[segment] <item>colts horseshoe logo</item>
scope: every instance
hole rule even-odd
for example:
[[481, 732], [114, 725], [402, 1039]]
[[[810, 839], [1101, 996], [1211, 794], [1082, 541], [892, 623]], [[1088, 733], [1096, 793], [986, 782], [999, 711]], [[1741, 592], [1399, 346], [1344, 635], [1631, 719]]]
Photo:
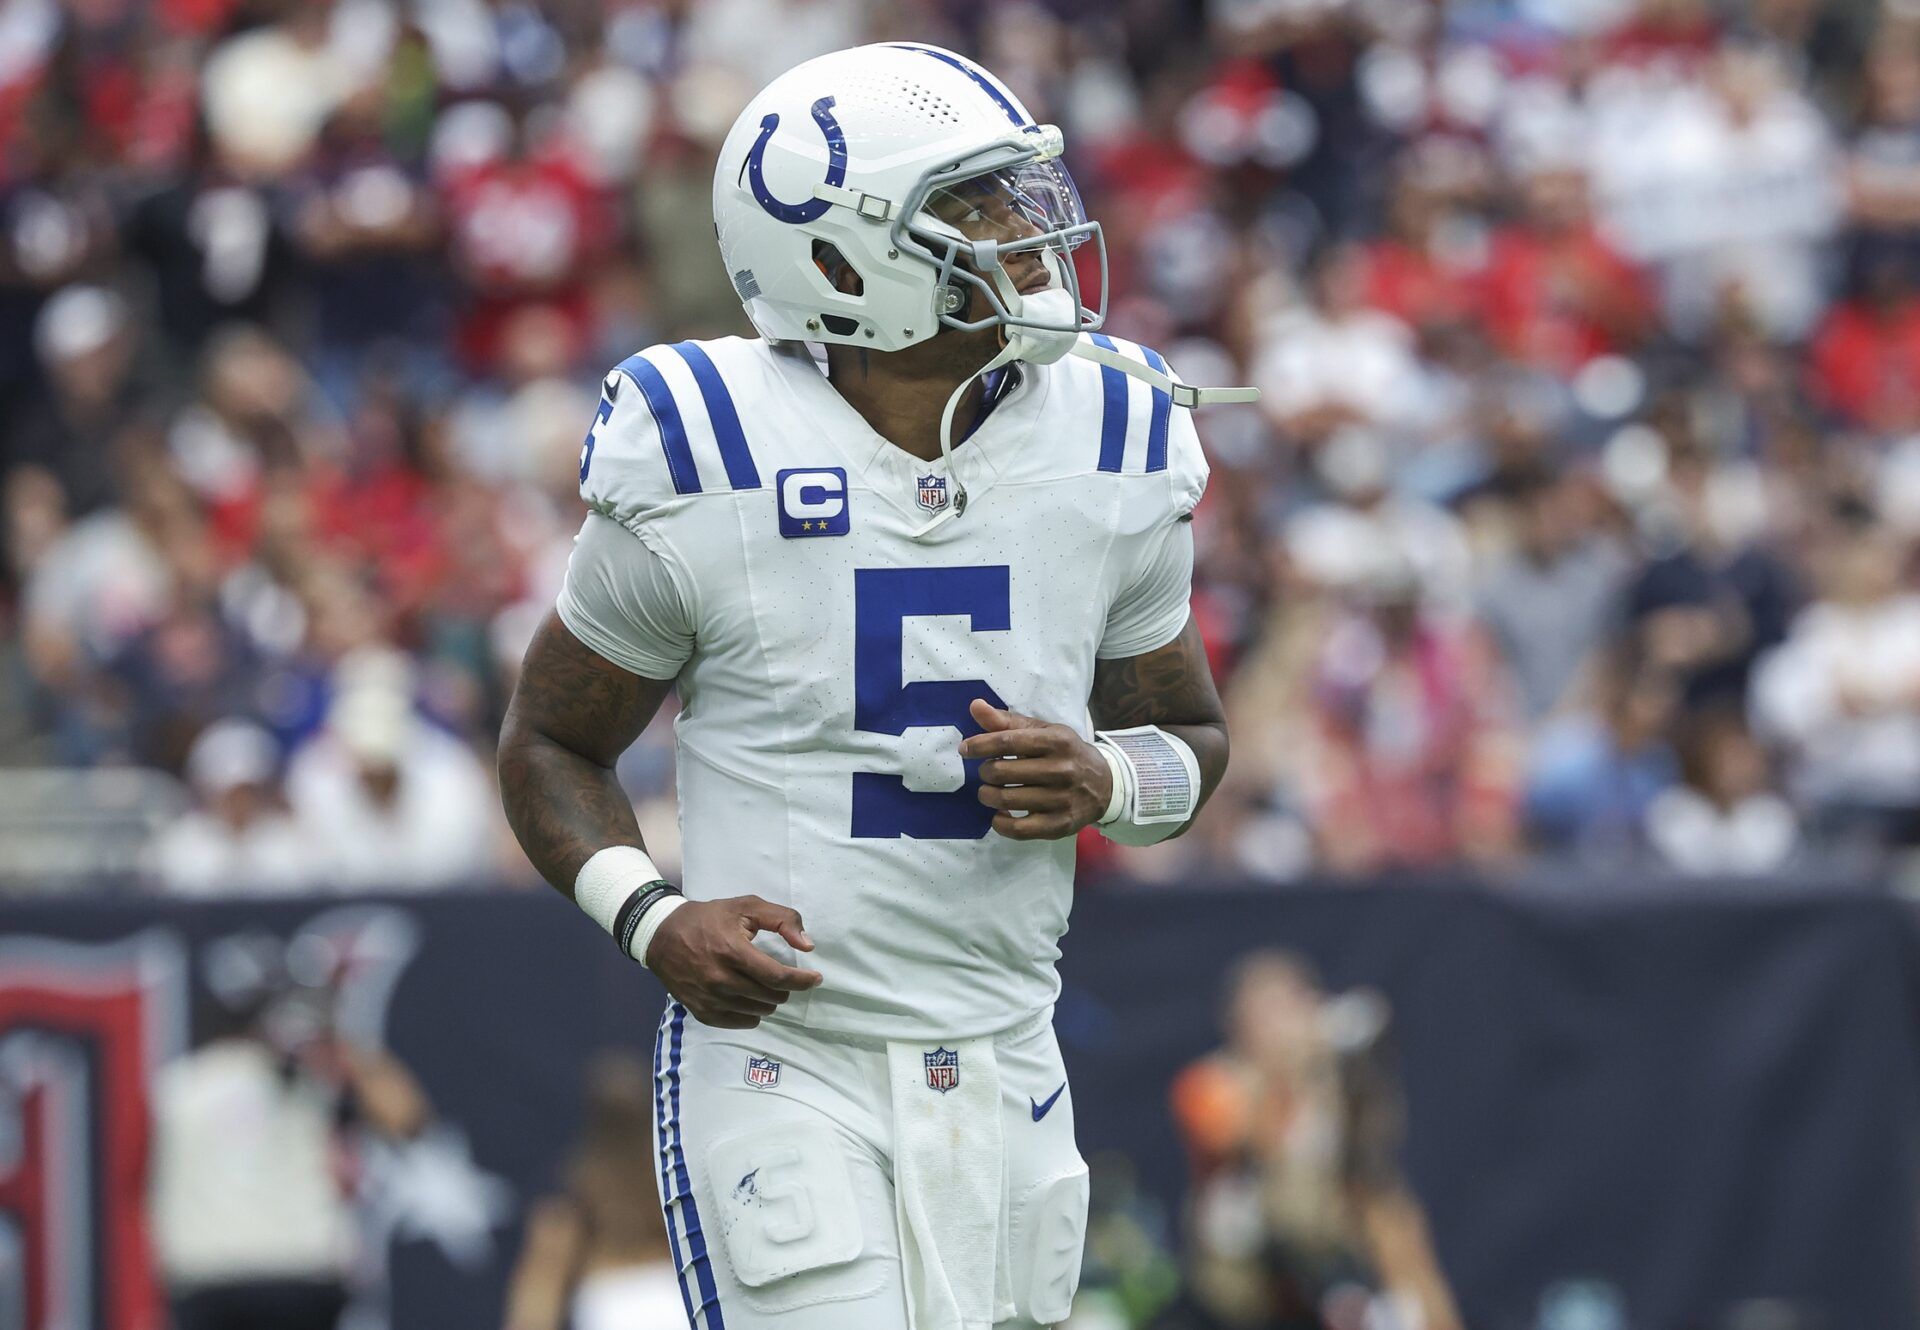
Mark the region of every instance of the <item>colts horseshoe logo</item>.
[[[810, 198], [798, 203], [785, 203], [771, 193], [764, 180], [763, 159], [768, 141], [780, 122], [779, 113], [769, 113], [762, 119], [758, 136], [748, 154], [744, 169], [753, 196], [763, 209], [778, 220], [796, 224], [811, 222], [825, 213], [830, 205], [827, 200]], [[844, 183], [848, 158], [845, 134], [830, 110], [835, 104], [833, 97], [827, 96], [815, 101], [810, 108], [813, 120], [819, 125], [824, 135], [829, 157], [825, 184], [837, 187]]]

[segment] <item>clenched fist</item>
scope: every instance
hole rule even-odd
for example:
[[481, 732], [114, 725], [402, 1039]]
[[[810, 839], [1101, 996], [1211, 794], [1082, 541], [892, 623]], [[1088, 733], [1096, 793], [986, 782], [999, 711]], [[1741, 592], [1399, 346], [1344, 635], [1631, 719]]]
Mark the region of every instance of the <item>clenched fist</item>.
[[1071, 728], [996, 707], [979, 698], [970, 703], [970, 714], [985, 732], [963, 740], [958, 749], [964, 759], [981, 760], [979, 800], [996, 811], [991, 827], [999, 834], [1013, 840], [1061, 839], [1072, 836], [1104, 815], [1112, 795], [1112, 771], [1100, 752]]
[[753, 1029], [794, 992], [811, 990], [821, 982], [821, 974], [781, 964], [751, 944], [759, 931], [775, 931], [799, 952], [814, 949], [796, 911], [751, 895], [720, 900], [685, 903], [664, 920], [649, 944], [645, 962], [674, 997], [702, 1024], [727, 1029]]

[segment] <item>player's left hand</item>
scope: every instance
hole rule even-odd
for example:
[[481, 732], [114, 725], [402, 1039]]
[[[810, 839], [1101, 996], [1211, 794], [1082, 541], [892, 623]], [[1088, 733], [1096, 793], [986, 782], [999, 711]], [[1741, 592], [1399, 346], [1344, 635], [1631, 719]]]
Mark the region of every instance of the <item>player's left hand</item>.
[[964, 739], [958, 748], [963, 758], [981, 761], [979, 800], [996, 811], [991, 828], [1001, 835], [1014, 840], [1060, 839], [1074, 835], [1103, 816], [1112, 795], [1112, 773], [1104, 757], [1072, 728], [996, 707], [980, 698], [970, 703], [970, 714], [985, 732]]

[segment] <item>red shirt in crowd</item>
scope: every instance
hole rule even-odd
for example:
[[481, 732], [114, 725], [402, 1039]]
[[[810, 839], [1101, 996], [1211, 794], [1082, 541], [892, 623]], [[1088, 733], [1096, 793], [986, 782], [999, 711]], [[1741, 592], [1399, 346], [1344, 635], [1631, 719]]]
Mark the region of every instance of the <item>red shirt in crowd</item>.
[[1517, 225], [1495, 235], [1483, 280], [1483, 314], [1494, 344], [1506, 355], [1527, 364], [1562, 373], [1574, 371], [1598, 355], [1627, 349], [1653, 321], [1653, 301], [1639, 270], [1588, 226], [1555, 233]]
[[1881, 429], [1903, 428], [1920, 420], [1920, 301], [1908, 300], [1883, 311], [1859, 300], [1837, 306], [1816, 336], [1810, 349], [1813, 389], [1824, 405], [1855, 424]]
[[514, 315], [532, 305], [560, 312], [574, 335], [576, 352], [586, 347], [592, 332], [592, 305], [588, 279], [593, 259], [605, 249], [613, 233], [611, 211], [600, 189], [563, 153], [541, 153], [532, 157], [495, 160], [456, 175], [445, 187], [444, 201], [451, 231], [451, 251], [471, 297], [457, 333], [460, 352], [471, 366], [483, 372], [496, 368], [502, 332]]
[[1480, 275], [1476, 270], [1435, 254], [1431, 249], [1392, 237], [1372, 243], [1366, 251], [1366, 303], [1389, 313], [1412, 327], [1457, 323], [1477, 317], [1481, 304]]

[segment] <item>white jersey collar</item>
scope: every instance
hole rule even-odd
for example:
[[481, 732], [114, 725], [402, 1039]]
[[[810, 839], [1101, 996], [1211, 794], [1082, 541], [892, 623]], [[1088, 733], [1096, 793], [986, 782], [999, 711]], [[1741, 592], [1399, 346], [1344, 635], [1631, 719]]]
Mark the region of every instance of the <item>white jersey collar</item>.
[[884, 501], [918, 523], [927, 516], [917, 500], [919, 478], [928, 475], [955, 478], [966, 487], [970, 504], [978, 502], [1008, 468], [1013, 450], [1034, 445], [1033, 428], [1047, 394], [1049, 375], [1034, 367], [1021, 365], [1019, 381], [1007, 389], [986, 418], [948, 458], [921, 459], [885, 439], [837, 392], [826, 377], [823, 358], [805, 345], [787, 344], [773, 347], [773, 359], [793, 389], [806, 416]]

